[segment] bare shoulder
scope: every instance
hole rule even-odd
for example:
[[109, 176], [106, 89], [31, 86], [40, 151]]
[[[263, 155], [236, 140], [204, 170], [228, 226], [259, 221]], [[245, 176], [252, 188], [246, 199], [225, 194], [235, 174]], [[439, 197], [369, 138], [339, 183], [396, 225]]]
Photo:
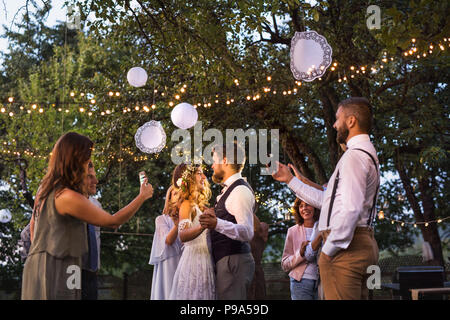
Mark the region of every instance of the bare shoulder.
[[62, 215], [64, 215], [68, 214], [68, 209], [71, 208], [77, 204], [87, 200], [84, 196], [77, 192], [67, 188], [63, 188], [55, 197], [55, 205], [58, 213]]
[[75, 191], [68, 188], [65, 188], [60, 191], [59, 191], [55, 197], [57, 199], [69, 200], [72, 199], [77, 199], [80, 197], [85, 198], [81, 194]]
[[192, 207], [191, 201], [187, 200], [184, 200], [181, 205], [180, 208], [179, 215], [180, 213], [180, 218], [189, 218], [191, 213]]
[[192, 205], [191, 206], [191, 201], [187, 200], [185, 200], [181, 203], [180, 210], [186, 209], [190, 209]]

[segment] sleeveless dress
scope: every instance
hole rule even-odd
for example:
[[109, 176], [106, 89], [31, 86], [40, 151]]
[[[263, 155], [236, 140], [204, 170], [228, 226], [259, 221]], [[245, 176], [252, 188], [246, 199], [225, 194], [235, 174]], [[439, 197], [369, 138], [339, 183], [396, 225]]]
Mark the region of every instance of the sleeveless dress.
[[[170, 296], [170, 300], [212, 300], [216, 299], [215, 286], [215, 277], [213, 264], [208, 241], [208, 230], [204, 230], [198, 237], [190, 241], [184, 243], [184, 248], [176, 271], [174, 276], [172, 288]], [[199, 217], [202, 213], [196, 205], [195, 209], [197, 213], [192, 223], [190, 219], [184, 219], [179, 222], [179, 231], [188, 228], [200, 226]]]
[[58, 213], [55, 207], [55, 191], [52, 191], [45, 200], [41, 211], [39, 215], [35, 220], [34, 237], [24, 267], [22, 281], [22, 300], [46, 300], [50, 299], [61, 300], [81, 299], [81, 269], [82, 257], [88, 250], [86, 227], [86, 223], [71, 216], [67, 215], [63, 216]]

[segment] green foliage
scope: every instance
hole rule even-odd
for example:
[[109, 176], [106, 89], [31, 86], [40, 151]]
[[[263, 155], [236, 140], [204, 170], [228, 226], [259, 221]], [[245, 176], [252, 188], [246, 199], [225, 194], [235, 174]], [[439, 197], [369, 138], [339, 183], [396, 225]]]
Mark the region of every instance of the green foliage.
[[[129, 202], [138, 193], [139, 185], [137, 173], [145, 169], [156, 193], [128, 223], [121, 227], [120, 232], [154, 233], [154, 218], [160, 214], [173, 166], [169, 152], [175, 144], [170, 138], [173, 129], [168, 104], [184, 85], [188, 85], [182, 100], [202, 106], [197, 109], [204, 129], [217, 128], [223, 132], [228, 128], [258, 129], [279, 128], [282, 136], [281, 161], [299, 164], [303, 160], [312, 180], [325, 182], [331, 174], [338, 158], [338, 148], [332, 128], [338, 101], [352, 95], [367, 96], [373, 104], [375, 121], [373, 134], [383, 173], [391, 178], [381, 188], [380, 203], [390, 202], [389, 217], [412, 221], [416, 219], [397, 172], [399, 162], [405, 167], [412, 186], [424, 177], [428, 179], [436, 216], [448, 216], [448, 149], [448, 49], [435, 53], [426, 59], [417, 60], [403, 57], [402, 53], [415, 37], [419, 51], [448, 36], [447, 4], [430, 1], [381, 1], [382, 29], [369, 31], [366, 25], [366, 11], [369, 1], [318, 1], [314, 6], [298, 1], [144, 1], [141, 7], [131, 10], [123, 0], [69, 0], [68, 4], [76, 4], [84, 13], [95, 12], [96, 20], [87, 23], [85, 33], [65, 33], [62, 25], [52, 28], [44, 27], [42, 15], [30, 22], [31, 28], [22, 27], [23, 33], [7, 33], [11, 51], [2, 55], [5, 60], [0, 79], [0, 102], [11, 96], [26, 103], [25, 110], [33, 103], [44, 109], [44, 113], [22, 111], [19, 104], [2, 104], [15, 112], [14, 118], [0, 113], [0, 130], [3, 148], [20, 151], [28, 149], [43, 158], [22, 156], [20, 160], [0, 153], [0, 177], [9, 187], [8, 195], [2, 194], [2, 204], [21, 209], [14, 212], [15, 227], [1, 232], [17, 237], [31, 208], [25, 193], [34, 194], [46, 168], [47, 156], [61, 133], [73, 130], [89, 136], [96, 144], [93, 158], [99, 179], [100, 202], [107, 211], [113, 213]], [[333, 49], [333, 60], [338, 62], [337, 72], [328, 71], [322, 79], [296, 87], [298, 94], [282, 95], [282, 91], [296, 86], [289, 68], [289, 43], [295, 31], [316, 30], [326, 37]], [[244, 172], [263, 203], [273, 199], [273, 204], [261, 205], [257, 213], [261, 220], [271, 224], [269, 247], [264, 259], [272, 261], [281, 256], [286, 229], [293, 222], [284, 222], [281, 217], [294, 201], [294, 196], [285, 186], [259, 174], [259, 166], [247, 166]], [[102, 272], [118, 274], [146, 268], [151, 246], [151, 237], [124, 236], [105, 233], [102, 237]], [[168, 137], [167, 149], [146, 161], [135, 161], [135, 156], [141, 156], [134, 144], [134, 134], [138, 127], [150, 119], [160, 119]], [[404, 248], [410, 245], [414, 229], [404, 228], [399, 232], [387, 220], [377, 221], [376, 235], [380, 248]], [[126, 74], [129, 68], [140, 65], [150, 73], [146, 87], [136, 89], [127, 85]], [[380, 65], [385, 52], [394, 57], [375, 72], [350, 78], [350, 67]], [[157, 108], [151, 112], [123, 112], [124, 108], [154, 104]], [[8, 240], [8, 250], [2, 253], [11, 258], [15, 240]], [[424, 195], [415, 187], [414, 194], [421, 204]], [[8, 272], [19, 272], [17, 260]], [[271, 94], [263, 94], [262, 87], [272, 87]], [[247, 100], [257, 94], [262, 95], [259, 101]], [[107, 92], [121, 92], [120, 97], [109, 96]], [[346, 75], [349, 82], [337, 82]], [[236, 100], [231, 104], [225, 104], [230, 98]], [[202, 107], [210, 101], [212, 107]], [[107, 109], [111, 114], [102, 116]]]

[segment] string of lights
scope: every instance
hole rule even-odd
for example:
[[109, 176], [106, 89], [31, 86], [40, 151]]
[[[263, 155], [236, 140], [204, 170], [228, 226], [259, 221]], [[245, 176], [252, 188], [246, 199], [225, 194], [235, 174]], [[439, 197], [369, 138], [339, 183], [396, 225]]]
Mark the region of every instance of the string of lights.
[[[131, 160], [135, 162], [140, 162], [150, 160], [159, 159], [159, 153], [151, 155], [143, 155], [139, 152], [133, 152], [132, 148], [128, 147], [125, 148], [121, 148], [122, 152], [105, 152], [105, 149], [100, 150], [96, 151], [94, 147], [94, 158], [97, 158], [99, 162], [105, 163], [114, 160], [118, 162], [122, 162], [126, 160]], [[7, 155], [14, 157], [22, 157], [30, 159], [48, 159], [51, 153], [40, 154], [35, 150], [26, 149], [18, 150], [14, 145], [9, 142], [4, 141], [3, 143], [0, 143], [1, 148], [0, 150], [0, 154]], [[11, 141], [15, 142], [15, 138]], [[169, 147], [165, 146], [164, 148], [166, 149]]]
[[393, 224], [398, 224], [403, 227], [406, 225], [411, 225], [415, 228], [420, 225], [424, 225], [426, 227], [433, 223], [439, 224], [449, 219], [450, 219], [450, 217], [440, 218], [435, 220], [420, 222], [413, 222], [405, 221], [394, 219], [387, 217], [385, 217], [383, 210], [380, 210], [378, 214], [378, 219], [381, 220], [385, 219], [392, 222], [390, 223]]
[[[7, 105], [3, 105], [0, 109], [0, 114], [5, 114], [13, 118], [20, 111], [26, 112], [30, 114], [34, 112], [41, 114], [50, 110], [67, 113], [76, 111], [82, 114], [86, 114], [90, 117], [97, 113], [103, 116], [114, 114], [118, 112], [124, 113], [139, 112], [149, 112], [157, 108], [157, 104], [153, 101], [153, 103], [148, 103], [137, 100], [129, 100], [124, 104], [136, 104], [133, 106], [127, 106], [116, 109], [111, 107], [101, 111], [94, 95], [81, 92], [76, 94], [76, 90], [72, 90], [69, 94], [73, 101], [66, 102], [63, 107], [54, 103], [44, 102], [28, 102], [18, 101], [13, 97], [8, 97], [7, 101]], [[301, 81], [296, 81], [294, 86], [287, 88], [279, 88], [271, 87], [272, 76], [266, 76], [267, 83], [262, 88], [251, 90], [255, 93], [242, 96], [238, 96], [232, 97], [233, 93], [225, 93], [207, 96], [215, 96], [215, 98], [209, 98], [201, 102], [197, 101], [193, 103], [194, 107], [203, 107], [207, 108], [211, 107], [215, 104], [223, 103], [230, 105], [237, 101], [244, 99], [250, 102], [259, 100], [268, 94], [288, 96], [297, 94], [298, 90], [303, 84]], [[350, 66], [348, 70], [344, 70], [337, 61], [333, 62], [330, 69], [331, 72], [338, 72], [339, 75], [337, 80], [339, 83], [349, 81], [349, 78], [354, 78], [358, 76], [368, 76], [377, 72], [387, 67], [388, 63], [394, 61], [396, 57], [389, 57], [385, 51], [379, 61], [370, 66], [368, 65], [359, 66], [355, 65]], [[412, 38], [410, 47], [402, 53], [402, 58], [419, 59], [427, 57], [440, 50], [433, 50], [438, 48], [443, 52], [446, 47], [450, 47], [450, 38], [444, 38], [440, 43], [430, 43], [425, 52], [420, 52], [416, 45], [416, 39]], [[185, 83], [173, 94], [155, 89], [153, 89], [153, 100], [158, 93], [161, 103], [173, 107], [177, 101], [181, 101], [182, 95], [188, 92], [187, 86]], [[118, 91], [108, 91], [107, 96], [114, 99], [119, 103], [122, 93]], [[239, 79], [234, 79], [234, 83], [236, 87], [240, 86]], [[195, 96], [189, 97], [193, 100], [199, 100], [201, 95]], [[79, 97], [85, 101], [74, 101]], [[244, 91], [250, 91], [250, 89], [240, 88]], [[321, 81], [322, 77], [317, 79]]]

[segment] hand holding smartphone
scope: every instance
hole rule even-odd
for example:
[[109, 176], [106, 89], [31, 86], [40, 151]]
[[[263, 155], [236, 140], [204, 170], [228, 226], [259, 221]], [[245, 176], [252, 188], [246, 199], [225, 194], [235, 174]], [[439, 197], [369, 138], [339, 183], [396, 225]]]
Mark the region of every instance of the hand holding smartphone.
[[146, 177], [146, 175], [145, 171], [141, 171], [140, 173], [139, 171], [139, 176], [140, 184], [142, 187], [142, 183], [143, 184]]
[[146, 199], [151, 198], [153, 195], [153, 188], [151, 184], [149, 183], [148, 183], [146, 175], [144, 171], [140, 171], [142, 172], [139, 172], [140, 186], [140, 193], [144, 195]]

